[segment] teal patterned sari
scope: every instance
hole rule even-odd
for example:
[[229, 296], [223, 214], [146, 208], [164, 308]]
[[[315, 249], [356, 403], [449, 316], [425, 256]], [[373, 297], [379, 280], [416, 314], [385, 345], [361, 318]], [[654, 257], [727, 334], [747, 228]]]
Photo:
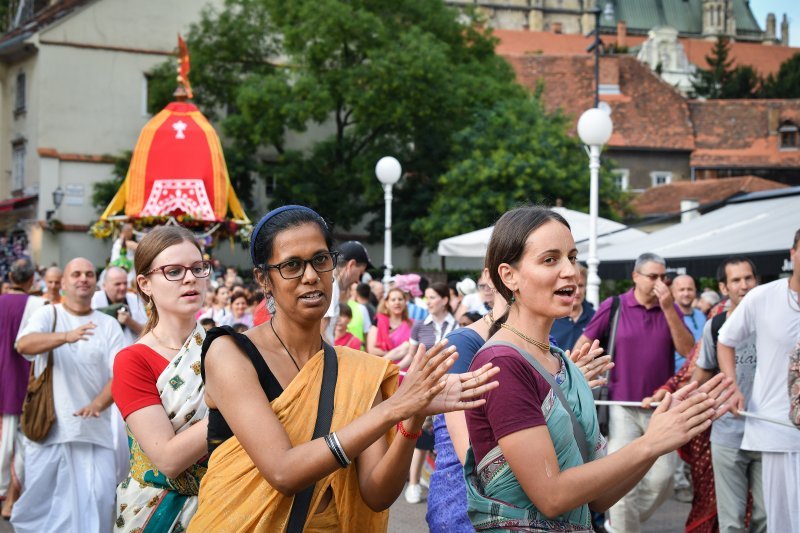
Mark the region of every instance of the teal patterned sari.
[[[571, 510], [553, 519], [546, 518], [528, 498], [508, 464], [499, 446], [495, 446], [476, 467], [473, 451], [469, 449], [464, 467], [468, 499], [468, 514], [476, 531], [592, 532], [591, 515], [587, 504]], [[580, 370], [558, 349], [553, 347], [551, 352], [562, 359], [561, 369], [555, 377], [585, 433], [591, 460], [606, 455], [606, 442], [599, 430], [592, 393]], [[541, 407], [557, 456], [560, 471], [584, 464], [574, 435], [570, 415], [551, 389]]]

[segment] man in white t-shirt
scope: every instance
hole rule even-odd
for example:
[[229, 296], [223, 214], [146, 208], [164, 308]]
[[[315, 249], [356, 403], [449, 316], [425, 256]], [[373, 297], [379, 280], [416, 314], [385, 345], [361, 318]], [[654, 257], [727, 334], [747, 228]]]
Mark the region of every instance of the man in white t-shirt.
[[86, 259], [76, 258], [66, 265], [62, 282], [64, 297], [61, 304], [45, 306], [34, 313], [17, 336], [16, 349], [34, 363], [37, 375], [46, 368], [49, 350], [53, 351], [53, 392], [56, 420], [46, 438], [39, 443], [24, 439], [23, 491], [13, 510], [11, 523], [17, 533], [60, 530], [71, 531], [111, 531], [117, 478], [113, 413], [108, 407], [112, 404], [110, 389], [114, 356], [124, 347], [121, 327], [116, 320], [90, 307], [96, 284], [94, 265]]
[[122, 328], [125, 347], [134, 344], [140, 335], [147, 320], [147, 315], [143, 304], [137, 295], [128, 291], [128, 274], [123, 268], [113, 266], [106, 269], [102, 289], [95, 292], [92, 298], [92, 308], [97, 309], [117, 304], [125, 304], [116, 311], [116, 317]]
[[[800, 233], [799, 229], [795, 235], [790, 255], [793, 266], [793, 275], [788, 279], [781, 279], [750, 290], [719, 331], [718, 358], [721, 370], [729, 377], [736, 379], [735, 348], [747, 342], [750, 336], [755, 335], [758, 358], [751, 397], [746, 406], [744, 395], [737, 389], [729, 402], [734, 413], [745, 409], [754, 414], [789, 422], [789, 398], [787, 393], [788, 371], [791, 352], [800, 337]], [[763, 493], [767, 519], [767, 530], [771, 532], [800, 532], [800, 430], [751, 417], [746, 417], [742, 449], [762, 452]]]

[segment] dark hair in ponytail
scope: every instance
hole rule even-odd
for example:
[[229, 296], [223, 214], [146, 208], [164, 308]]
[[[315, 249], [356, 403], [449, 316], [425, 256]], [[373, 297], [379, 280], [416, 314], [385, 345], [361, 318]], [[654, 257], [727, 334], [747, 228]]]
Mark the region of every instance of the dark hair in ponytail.
[[[495, 225], [487, 249], [484, 266], [488, 269], [490, 278], [496, 290], [507, 302], [512, 303], [513, 293], [501, 280], [498, 270], [499, 266], [504, 263], [514, 266], [524, 254], [526, 241], [531, 233], [549, 221], [556, 221], [571, 229], [567, 221], [558, 213], [542, 206], [527, 206], [511, 210], [502, 215]], [[510, 304], [502, 316], [496, 318], [489, 331], [490, 336], [494, 335], [503, 323], [507, 320], [510, 309]]]

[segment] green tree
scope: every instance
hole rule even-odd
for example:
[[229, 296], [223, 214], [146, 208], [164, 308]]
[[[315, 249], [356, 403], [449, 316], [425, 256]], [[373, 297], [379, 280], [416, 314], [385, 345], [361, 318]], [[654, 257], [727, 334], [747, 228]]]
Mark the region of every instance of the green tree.
[[[417, 242], [408, 229], [411, 221], [426, 213], [434, 194], [435, 178], [446, 170], [451, 151], [451, 133], [465, 128], [476, 111], [490, 107], [495, 101], [522, 95], [525, 91], [515, 83], [512, 68], [494, 53], [495, 40], [472, 19], [459, 23], [458, 12], [435, 0], [400, 0], [388, 3], [383, 0], [227, 0], [222, 11], [207, 10], [186, 36], [192, 58], [191, 77], [198, 105], [212, 118], [219, 118], [226, 143], [226, 157], [233, 146], [243, 166], [275, 181], [274, 203], [301, 202], [317, 208], [340, 229], [348, 229], [370, 211], [379, 212], [383, 196], [374, 174], [374, 165], [382, 155], [392, 154], [402, 161], [406, 174], [396, 190], [396, 233], [400, 244]], [[164, 86], [174, 87], [174, 65], [162, 65], [154, 74]], [[287, 139], [305, 134], [315, 141], [302, 151], [288, 149]], [[164, 89], [161, 98], [169, 97]]]
[[753, 98], [757, 96], [762, 81], [751, 66], [740, 66], [734, 67], [734, 61], [730, 56], [731, 51], [729, 37], [719, 36], [716, 41], [710, 55], [705, 57], [709, 69], [698, 68], [692, 81], [692, 96], [715, 99]]
[[111, 202], [126, 177], [132, 156], [132, 151], [126, 151], [118, 156], [113, 157], [114, 161], [112, 171], [112, 177], [108, 180], [101, 181], [93, 183], [92, 200], [92, 204], [98, 214], [102, 214]]
[[770, 74], [764, 82], [760, 95], [765, 98], [800, 98], [800, 53], [797, 53], [789, 59], [782, 63], [776, 75]]
[[[449, 171], [439, 178], [440, 191], [431, 205], [427, 216], [414, 222], [413, 229], [424, 238], [425, 245], [434, 249], [440, 239], [492, 225], [502, 213], [521, 204], [534, 203], [552, 205], [560, 198], [568, 208], [587, 211], [588, 207], [589, 176], [587, 159], [580, 141], [576, 137], [568, 135], [570, 121], [561, 113], [546, 113], [538, 96], [500, 101], [492, 108], [479, 112], [473, 124], [453, 136], [454, 151]], [[601, 215], [616, 218], [626, 202], [626, 197], [614, 185], [608, 167], [601, 171], [600, 204]]]

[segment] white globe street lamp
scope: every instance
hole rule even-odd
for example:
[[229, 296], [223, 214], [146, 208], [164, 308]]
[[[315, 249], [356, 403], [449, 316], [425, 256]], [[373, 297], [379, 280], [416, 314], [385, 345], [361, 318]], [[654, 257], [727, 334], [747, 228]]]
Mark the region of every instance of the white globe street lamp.
[[380, 159], [376, 165], [375, 172], [384, 189], [385, 211], [384, 259], [384, 274], [383, 281], [384, 286], [387, 290], [393, 266], [391, 256], [391, 245], [392, 193], [392, 188], [400, 179], [402, 172], [401, 166], [397, 159], [391, 156], [387, 156]]
[[608, 112], [598, 108], [592, 108], [582, 113], [577, 126], [578, 134], [582, 142], [589, 146], [590, 167], [590, 196], [589, 255], [587, 262], [588, 270], [586, 296], [586, 300], [597, 308], [599, 304], [599, 293], [600, 279], [598, 273], [599, 260], [597, 256], [597, 229], [599, 185], [600, 152], [603, 145], [607, 143], [611, 136], [613, 129], [613, 125]]

